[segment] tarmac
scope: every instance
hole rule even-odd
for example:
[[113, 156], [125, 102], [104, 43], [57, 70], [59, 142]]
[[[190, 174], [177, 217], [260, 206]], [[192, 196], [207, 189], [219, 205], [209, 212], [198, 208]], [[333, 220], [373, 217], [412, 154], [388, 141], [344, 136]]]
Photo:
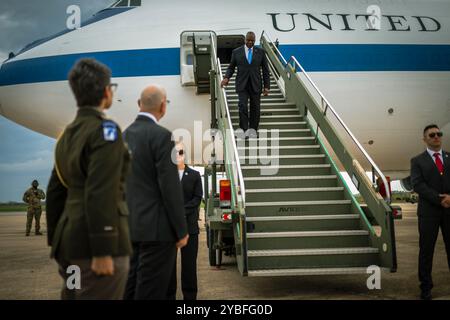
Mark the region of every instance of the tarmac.
[[[209, 266], [205, 230], [203, 221], [199, 221], [201, 232], [199, 239], [198, 272], [198, 299], [230, 300], [277, 299], [288, 300], [358, 300], [385, 299], [392, 300], [405, 299], [410, 300], [419, 298], [417, 270], [418, 256], [418, 234], [416, 210], [417, 206], [410, 204], [401, 204], [403, 211], [403, 219], [395, 221], [398, 264], [397, 273], [381, 272], [381, 289], [368, 290], [366, 282], [370, 275], [286, 277], [249, 278], [240, 275], [233, 257], [224, 257], [221, 269]], [[57, 272], [57, 264], [48, 257], [50, 251], [47, 245], [45, 215], [40, 219], [44, 236], [35, 236], [25, 237], [26, 213], [10, 212], [12, 213], [0, 213], [0, 299], [29, 299], [34, 300], [59, 299], [62, 282]], [[450, 275], [442, 238], [440, 234], [436, 247], [434, 259], [433, 276], [435, 287], [432, 292], [434, 299], [450, 300]], [[183, 299], [179, 288], [176, 299]]]

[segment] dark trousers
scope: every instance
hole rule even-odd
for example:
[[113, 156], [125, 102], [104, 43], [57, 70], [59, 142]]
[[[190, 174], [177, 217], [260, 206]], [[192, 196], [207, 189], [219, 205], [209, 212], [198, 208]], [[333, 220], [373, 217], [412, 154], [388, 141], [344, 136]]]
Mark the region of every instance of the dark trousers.
[[173, 268], [176, 261], [176, 246], [175, 242], [161, 242], [155, 241], [153, 242], [137, 242], [133, 243], [133, 255], [130, 262], [130, 270], [125, 292], [124, 299], [129, 300], [162, 300], [167, 299], [167, 294]]
[[42, 211], [41, 208], [31, 208], [33, 207], [29, 208], [28, 207], [27, 214], [26, 233], [29, 234], [31, 230], [33, 217], [35, 218], [35, 231], [37, 234], [40, 230], [40, 220]]
[[[260, 119], [260, 109], [261, 93], [257, 93], [253, 91], [248, 83], [245, 91], [238, 92], [238, 96], [239, 100], [238, 102], [239, 112], [239, 127], [245, 131], [250, 128], [249, 127], [255, 130], [258, 130]], [[250, 117], [248, 111], [248, 101], [250, 98]]]
[[[197, 265], [198, 243], [198, 234], [190, 234], [188, 242], [186, 246], [181, 249], [181, 279], [183, 296], [184, 300], [196, 300], [198, 288], [197, 287]], [[171, 281], [169, 287], [168, 295], [168, 299], [172, 300], [176, 299], [177, 284], [177, 280], [176, 263], [175, 263], [172, 274]]]
[[[113, 257], [114, 269], [114, 274], [111, 276], [97, 276], [91, 269], [92, 259], [79, 259], [68, 262], [62, 261], [58, 261], [59, 267], [59, 273], [63, 280], [63, 287], [61, 293], [61, 300], [121, 300], [123, 297], [129, 269], [130, 258], [127, 255], [122, 257]], [[69, 287], [68, 282], [73, 284], [75, 273], [73, 269], [69, 269], [69, 266], [77, 266], [80, 271], [80, 288]]]
[[418, 220], [419, 234], [420, 235], [419, 244], [420, 248], [419, 253], [419, 279], [421, 283], [420, 288], [424, 291], [433, 289], [432, 272], [432, 268], [435, 245], [438, 236], [439, 228], [440, 226], [445, 245], [447, 256], [448, 265], [450, 270], [450, 215], [443, 213], [439, 215], [428, 215], [430, 216], [423, 215], [419, 216]]

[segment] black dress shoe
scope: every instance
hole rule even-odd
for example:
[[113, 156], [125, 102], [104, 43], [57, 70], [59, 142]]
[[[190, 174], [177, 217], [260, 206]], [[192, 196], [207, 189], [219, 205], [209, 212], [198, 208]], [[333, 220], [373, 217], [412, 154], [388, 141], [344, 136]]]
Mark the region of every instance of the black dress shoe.
[[42, 233], [38, 231], [39, 232], [35, 232], [35, 235], [44, 235]]
[[421, 294], [421, 300], [432, 300], [432, 297], [431, 290], [426, 290], [428, 291], [422, 291]]

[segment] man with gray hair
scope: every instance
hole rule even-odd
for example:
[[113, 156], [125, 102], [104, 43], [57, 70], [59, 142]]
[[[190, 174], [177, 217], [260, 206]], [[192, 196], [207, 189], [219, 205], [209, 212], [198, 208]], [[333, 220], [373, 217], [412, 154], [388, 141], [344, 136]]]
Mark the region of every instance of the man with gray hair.
[[124, 131], [124, 137], [132, 153], [131, 173], [127, 181], [127, 201], [130, 212], [129, 220], [131, 241], [133, 246], [133, 254], [130, 264], [130, 270], [124, 299], [145, 299], [156, 300], [167, 299], [167, 293], [176, 258], [177, 249], [186, 246], [189, 237], [185, 215], [182, 190], [178, 174], [177, 165], [172, 160], [172, 153], [175, 149], [170, 131], [158, 125], [158, 121], [165, 115], [167, 106], [166, 93], [162, 86], [152, 85], [144, 89], [138, 102], [140, 111], [136, 120]]

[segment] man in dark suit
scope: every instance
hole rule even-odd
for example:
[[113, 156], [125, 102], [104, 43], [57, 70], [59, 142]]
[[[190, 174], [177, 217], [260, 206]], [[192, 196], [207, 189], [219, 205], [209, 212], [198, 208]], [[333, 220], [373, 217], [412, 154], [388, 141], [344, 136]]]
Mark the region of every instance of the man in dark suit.
[[449, 270], [450, 268], [450, 161], [449, 153], [442, 150], [442, 134], [437, 125], [429, 125], [424, 130], [424, 135], [423, 139], [427, 146], [427, 150], [411, 160], [411, 181], [415, 192], [419, 193], [418, 215], [419, 233], [420, 237], [419, 242], [420, 249], [419, 256], [419, 276], [421, 292], [421, 298], [425, 300], [431, 300], [431, 289], [433, 288], [432, 275], [432, 267], [434, 250], [440, 226], [446, 248]]
[[158, 121], [165, 115], [167, 103], [165, 89], [154, 85], [144, 89], [138, 102], [140, 109], [139, 115], [133, 124], [125, 130], [124, 136], [132, 155], [131, 173], [127, 181], [127, 201], [130, 211], [130, 230], [133, 249], [133, 254], [130, 265], [130, 271], [125, 294], [125, 299], [148, 299], [155, 300], [166, 299], [169, 283], [176, 258], [176, 251], [187, 244], [188, 236], [181, 185], [179, 179], [175, 159], [171, 154], [175, 150], [170, 131], [158, 125]]
[[[245, 132], [245, 136], [256, 137], [260, 119], [260, 104], [262, 89], [264, 85], [263, 93], [265, 97], [269, 94], [270, 86], [270, 77], [267, 60], [264, 49], [254, 47], [255, 41], [255, 34], [252, 32], [248, 32], [245, 39], [246, 45], [233, 50], [230, 64], [222, 82], [222, 86], [227, 86], [231, 77], [232, 77], [236, 67], [238, 68], [235, 87], [239, 100], [238, 104], [239, 108], [239, 127]], [[250, 119], [248, 113], [248, 101], [250, 98]], [[262, 68], [263, 80], [261, 82], [261, 70]], [[249, 128], [254, 130], [248, 130]]]
[[[199, 226], [198, 228], [199, 212], [199, 207], [203, 196], [201, 176], [198, 172], [185, 165], [185, 151], [182, 143], [177, 143], [176, 147], [179, 177], [182, 184], [184, 199], [184, 205], [188, 227], [189, 235], [189, 240], [187, 245], [181, 249], [181, 275], [182, 289], [184, 300], [196, 300], [197, 296], [197, 264], [198, 242]], [[176, 296], [177, 283], [176, 262], [173, 269], [172, 277], [168, 293], [168, 299], [175, 300]]]

